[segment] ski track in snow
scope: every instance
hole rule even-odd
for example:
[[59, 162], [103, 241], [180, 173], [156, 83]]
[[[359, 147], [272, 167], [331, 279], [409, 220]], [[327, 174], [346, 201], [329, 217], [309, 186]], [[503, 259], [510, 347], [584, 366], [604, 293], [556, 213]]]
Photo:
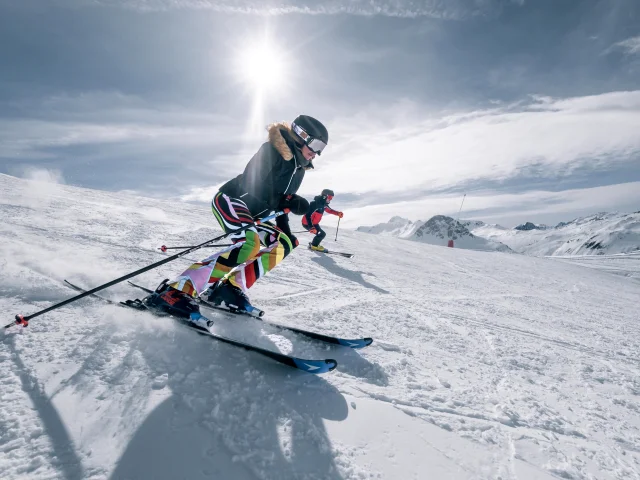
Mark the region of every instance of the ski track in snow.
[[[348, 337], [373, 336], [375, 344], [361, 351], [325, 346], [252, 320], [212, 314], [220, 334], [305, 357], [338, 359], [338, 369], [329, 375], [314, 376], [283, 367], [257, 355], [205, 339], [170, 321], [86, 299], [34, 319], [28, 329], [10, 329], [0, 341], [0, 479], [293, 479], [444, 478], [467, 479], [640, 479], [640, 377], [637, 260], [576, 261], [446, 248], [341, 230], [337, 244], [329, 234], [326, 247], [358, 254], [352, 259], [324, 256], [300, 247], [250, 291], [253, 303], [266, 310], [269, 321]], [[90, 288], [164, 257], [157, 246], [197, 244], [220, 233], [207, 208], [195, 206], [176, 212], [173, 203], [57, 185], [28, 182], [0, 174], [0, 266], [4, 281], [0, 288], [3, 323], [76, 294], [62, 283], [65, 278]], [[133, 279], [151, 288], [191, 264], [187, 259], [179, 259]], [[141, 292], [122, 283], [101, 293], [112, 299], [140, 298]], [[212, 250], [191, 253], [190, 257], [203, 258]]]

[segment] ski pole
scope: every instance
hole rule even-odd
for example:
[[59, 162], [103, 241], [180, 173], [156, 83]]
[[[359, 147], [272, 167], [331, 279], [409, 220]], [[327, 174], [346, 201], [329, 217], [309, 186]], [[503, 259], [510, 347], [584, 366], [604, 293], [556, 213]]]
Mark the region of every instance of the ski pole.
[[[190, 248], [194, 248], [194, 246], [176, 246], [168, 247], [164, 245], [160, 247], [157, 248], [163, 252], [166, 252], [167, 250], [176, 249]], [[207, 245], [201, 248], [225, 247], [231, 246], [235, 244], [218, 244], [214, 245]]]
[[339, 216], [338, 223], [336, 230], [336, 236], [334, 241], [336, 241], [337, 243], [338, 234], [340, 219], [340, 218]]
[[204, 247], [210, 243], [220, 240], [230, 235], [242, 232], [284, 214], [289, 213], [290, 209], [283, 209], [283, 210], [258, 220], [252, 223], [240, 228], [224, 234], [195, 246], [135, 271], [99, 286], [68, 299], [36, 312], [30, 315], [25, 316], [17, 314], [14, 321], [4, 326], [5, 330], [14, 325], [21, 325], [27, 328], [29, 320], [73, 302], [133, 277], [157, 267], [170, 262], [200, 248]]
[[456, 223], [459, 223], [460, 213], [464, 203], [464, 201], [466, 197], [466, 193], [465, 193], [462, 200], [460, 208], [458, 213], [458, 217], [456, 221]]

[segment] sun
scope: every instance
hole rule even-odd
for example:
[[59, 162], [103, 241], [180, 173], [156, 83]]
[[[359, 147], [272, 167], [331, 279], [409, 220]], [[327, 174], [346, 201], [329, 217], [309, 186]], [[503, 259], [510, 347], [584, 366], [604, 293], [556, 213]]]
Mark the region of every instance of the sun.
[[288, 64], [282, 55], [278, 52], [278, 48], [269, 41], [265, 41], [260, 43], [256, 43], [247, 47], [241, 51], [238, 57], [238, 69], [241, 80], [249, 86], [263, 92], [273, 89], [284, 84], [287, 76]]
[[248, 115], [246, 131], [243, 137], [248, 142], [264, 136], [264, 129], [267, 122], [267, 114], [284, 94], [286, 95], [292, 82], [293, 66], [293, 55], [281, 46], [271, 40], [268, 30], [264, 35], [242, 43], [240, 47], [233, 53], [235, 62], [234, 74], [251, 98], [251, 109]]
[[264, 137], [264, 128], [271, 120], [267, 118], [283, 97], [289, 94], [291, 87], [295, 82], [294, 73], [297, 69], [293, 53], [283, 45], [271, 40], [272, 36], [269, 28], [265, 27], [264, 33], [251, 38], [244, 38], [242, 42], [237, 42], [236, 47], [231, 51], [233, 62], [232, 70], [239, 87], [244, 90], [243, 98], [251, 98], [250, 110], [247, 114], [247, 125], [243, 137], [248, 143]]

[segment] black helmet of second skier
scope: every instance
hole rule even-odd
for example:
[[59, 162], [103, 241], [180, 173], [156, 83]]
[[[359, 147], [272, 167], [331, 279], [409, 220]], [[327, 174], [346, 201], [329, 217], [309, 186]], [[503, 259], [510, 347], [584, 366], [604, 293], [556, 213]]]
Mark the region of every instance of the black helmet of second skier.
[[327, 203], [330, 203], [334, 196], [334, 194], [333, 190], [329, 189], [323, 189], [321, 193], [321, 196], [325, 199]]
[[291, 126], [292, 130], [304, 144], [316, 154], [320, 155], [328, 143], [328, 132], [325, 126], [318, 120], [310, 116], [304, 115], [300, 115], [292, 122]]

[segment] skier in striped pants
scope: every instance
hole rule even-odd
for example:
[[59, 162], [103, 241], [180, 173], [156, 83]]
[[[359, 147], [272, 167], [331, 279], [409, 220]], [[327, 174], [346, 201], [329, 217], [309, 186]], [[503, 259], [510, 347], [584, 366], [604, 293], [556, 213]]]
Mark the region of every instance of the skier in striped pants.
[[[287, 210], [298, 215], [304, 215], [309, 207], [308, 201], [296, 194], [307, 171], [313, 168], [313, 160], [325, 148], [328, 141], [328, 131], [317, 119], [301, 114], [291, 125], [284, 122], [273, 124], [268, 127], [268, 139], [248, 163], [244, 172], [222, 186], [212, 200], [212, 211], [223, 230], [228, 233], [249, 225], [275, 211]], [[291, 232], [287, 213], [277, 217], [275, 223], [267, 222], [257, 224], [241, 232], [230, 235], [233, 245], [192, 265], [175, 279], [159, 287], [156, 292], [145, 299], [147, 305], [184, 318], [190, 318], [197, 322], [199, 316], [199, 307], [192, 299], [202, 295], [215, 305], [222, 305], [234, 310], [249, 311], [253, 310], [246, 292], [257, 280], [276, 266], [298, 245], [298, 240]]]

